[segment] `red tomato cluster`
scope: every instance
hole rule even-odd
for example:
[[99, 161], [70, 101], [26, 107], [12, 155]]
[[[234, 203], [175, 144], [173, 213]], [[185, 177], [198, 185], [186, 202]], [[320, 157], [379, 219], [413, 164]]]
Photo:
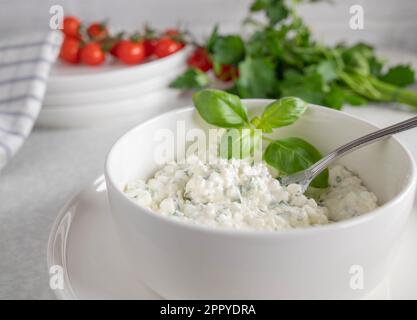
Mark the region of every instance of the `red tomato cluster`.
[[110, 35], [109, 31], [105, 23], [94, 22], [85, 29], [80, 20], [73, 16], [65, 16], [63, 26], [64, 40], [61, 47], [60, 57], [63, 61], [74, 64], [81, 63], [92, 66], [96, 66], [101, 64], [105, 61], [107, 52], [120, 61], [125, 64], [132, 65], [140, 63], [149, 57], [162, 58], [181, 50], [185, 44], [181, 32], [175, 29], [169, 29], [160, 35], [153, 34], [151, 37], [145, 33], [145, 35], [136, 34], [128, 38], [119, 35], [115, 36]]
[[[207, 51], [204, 47], [197, 47], [187, 59], [187, 64], [191, 67], [198, 69], [204, 72], [208, 72], [209, 70], [213, 69], [213, 64], [211, 60], [210, 56]], [[219, 69], [214, 70], [214, 74], [216, 78], [225, 82], [237, 79], [239, 75], [238, 68], [233, 65], [221, 65]]]
[[204, 72], [211, 70], [213, 66], [210, 58], [205, 48], [201, 47], [197, 47], [187, 60], [188, 65], [192, 67], [196, 68]]

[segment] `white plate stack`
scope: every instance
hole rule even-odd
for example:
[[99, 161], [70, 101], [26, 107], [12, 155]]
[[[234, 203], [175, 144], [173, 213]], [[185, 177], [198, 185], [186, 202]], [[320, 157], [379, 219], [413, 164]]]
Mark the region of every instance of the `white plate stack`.
[[49, 77], [47, 90], [41, 112], [36, 125], [46, 127], [93, 127], [125, 120], [142, 121], [172, 108], [172, 102], [178, 95], [178, 90], [169, 89], [169, 83], [186, 69], [186, 60], [190, 48], [184, 48], [178, 52], [164, 58], [146, 62], [135, 66], [127, 66], [109, 58], [104, 65], [93, 67], [78, 65], [70, 65], [57, 61]]

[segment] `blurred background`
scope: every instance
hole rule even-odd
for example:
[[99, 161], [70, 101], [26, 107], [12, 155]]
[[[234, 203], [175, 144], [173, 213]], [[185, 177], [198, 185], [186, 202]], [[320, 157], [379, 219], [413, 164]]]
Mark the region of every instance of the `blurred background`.
[[[154, 0], [150, 1], [140, 0], [120, 0], [116, 1], [108, 0], [60, 0], [39, 0], [35, 1], [15, 0], [0, 0], [0, 33], [2, 37], [8, 34], [29, 30], [48, 28], [49, 18], [49, 8], [55, 4], [62, 5], [66, 14], [72, 14], [88, 21], [99, 20], [108, 17], [113, 25], [125, 29], [135, 29], [147, 22], [156, 27], [161, 28], [176, 26], [181, 20], [181, 25], [188, 28], [198, 35], [207, 35], [214, 23], [219, 23], [223, 31], [235, 31], [239, 29], [241, 20], [247, 14], [249, 5], [253, 0]], [[417, 43], [416, 39], [417, 29], [416, 17], [417, 9], [417, 0], [334, 0], [311, 4], [302, 4], [299, 8], [299, 12], [312, 28], [313, 34], [329, 44], [343, 40], [349, 42], [360, 40], [368, 41], [381, 48], [389, 47], [417, 52]], [[349, 25], [349, 8], [355, 4], [363, 5], [365, 15], [365, 21], [364, 30], [350, 30]]]

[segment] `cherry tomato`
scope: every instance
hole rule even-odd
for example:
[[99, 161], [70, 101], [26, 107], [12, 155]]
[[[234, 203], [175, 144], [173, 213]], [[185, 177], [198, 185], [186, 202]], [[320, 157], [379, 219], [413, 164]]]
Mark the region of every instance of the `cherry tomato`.
[[79, 32], [81, 24], [81, 23], [79, 19], [73, 16], [67, 16], [64, 18], [63, 25], [63, 33], [69, 37], [80, 38], [80, 34]]
[[105, 59], [105, 55], [101, 47], [98, 43], [92, 42], [91, 42], [87, 44], [81, 49], [80, 57], [82, 62], [88, 65], [94, 66], [99, 65], [103, 63]]
[[112, 45], [110, 50], [109, 51], [111, 55], [117, 58], [118, 56], [118, 49], [121, 41], [118, 41], [116, 42]]
[[216, 78], [225, 82], [237, 79], [239, 76], [239, 71], [237, 67], [233, 65], [221, 65], [221, 67], [219, 71], [215, 72], [215, 74]]
[[176, 29], [170, 28], [172, 29], [167, 29], [164, 33], [164, 35], [171, 37], [175, 36], [179, 36], [180, 34], [180, 32]]
[[119, 42], [117, 50], [117, 56], [123, 63], [128, 64], [137, 64], [145, 59], [145, 47], [143, 41], [135, 42], [136, 41], [127, 40], [123, 40]]
[[77, 39], [70, 37], [66, 36], [63, 41], [60, 51], [60, 58], [65, 61], [69, 63], [78, 63], [80, 60], [80, 41]]
[[155, 49], [158, 42], [158, 39], [145, 39], [144, 42], [146, 56], [148, 57], [154, 54]]
[[204, 72], [206, 72], [210, 70], [213, 66], [205, 48], [201, 47], [197, 47], [187, 60], [188, 65], [196, 68]]
[[103, 39], [107, 37], [108, 35], [108, 31], [106, 25], [102, 23], [93, 23], [87, 28], [87, 32], [89, 36], [93, 39], [98, 41]]
[[159, 39], [154, 51], [154, 54], [159, 58], [165, 57], [174, 53], [178, 51], [184, 47], [184, 44], [180, 42], [174, 40], [168, 37], [161, 37], [163, 38]]

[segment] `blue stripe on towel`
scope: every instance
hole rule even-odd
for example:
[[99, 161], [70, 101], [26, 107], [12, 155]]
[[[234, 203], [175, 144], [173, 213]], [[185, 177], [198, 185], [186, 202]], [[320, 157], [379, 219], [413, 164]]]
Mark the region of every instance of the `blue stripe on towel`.
[[27, 48], [36, 46], [40, 46], [49, 45], [53, 47], [59, 47], [60, 45], [56, 43], [48, 41], [40, 41], [36, 42], [28, 43], [14, 44], [2, 46], [0, 47], [0, 51], [11, 50], [16, 49]]
[[0, 101], [0, 106], [3, 104], [7, 104], [18, 101], [22, 100], [31, 99], [40, 102], [42, 102], [42, 98], [39, 97], [32, 94], [24, 94], [26, 95], [22, 95], [8, 98], [1, 100]]
[[22, 139], [26, 138], [26, 136], [20, 132], [12, 130], [7, 129], [0, 127], [0, 132], [2, 132], [6, 134], [11, 135], [22, 138]]
[[0, 64], [0, 68], [4, 68], [12, 66], [16, 66], [24, 64], [28, 64], [32, 63], [34, 64], [43, 62], [44, 63], [53, 64], [53, 61], [40, 57], [42, 58], [31, 59], [14, 61]]
[[4, 111], [0, 110], [0, 115], [10, 116], [15, 117], [19, 117], [26, 118], [31, 120], [35, 120], [36, 118], [32, 115], [31, 114], [20, 111]]
[[23, 81], [39, 81], [45, 83], [47, 82], [47, 79], [43, 77], [35, 75], [30, 76], [13, 78], [2, 80], [0, 82], [0, 86]]

